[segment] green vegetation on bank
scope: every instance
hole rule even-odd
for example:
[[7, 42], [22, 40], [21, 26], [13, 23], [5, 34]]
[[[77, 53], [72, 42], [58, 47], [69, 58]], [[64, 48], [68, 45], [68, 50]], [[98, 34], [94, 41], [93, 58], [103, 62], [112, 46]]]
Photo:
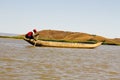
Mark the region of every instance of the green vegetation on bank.
[[61, 40], [49, 39], [40, 39], [38, 40], [48, 41], [57, 42], [61, 42], [74, 43], [86, 43], [93, 44], [98, 42], [96, 41], [80, 41], [68, 40]]
[[[93, 44], [99, 42], [97, 40], [93, 40], [81, 41], [67, 40], [62, 40], [48, 39], [41, 39], [39, 40], [49, 41], [58, 42], [62, 42], [75, 43], [86, 43]], [[0, 38], [6, 38], [19, 39], [23, 39], [25, 37], [23, 36], [0, 36]], [[108, 42], [103, 41], [103, 45], [119, 45], [120, 47], [120, 43], [116, 43]]]
[[[65, 31], [51, 30], [44, 30], [40, 31], [36, 34], [38, 34], [38, 39], [41, 40], [47, 41], [62, 42], [77, 43], [86, 43], [93, 44], [99, 42], [104, 42], [101, 44], [106, 45], [120, 45], [120, 39], [119, 38], [111, 39], [96, 35], [92, 34], [85, 33], [79, 32], [71, 32]], [[0, 36], [0, 38], [6, 38], [19, 39], [23, 39], [24, 37], [24, 33], [23, 35], [13, 36]]]
[[7, 38], [18, 39], [23, 39], [23, 36], [0, 36], [0, 38]]

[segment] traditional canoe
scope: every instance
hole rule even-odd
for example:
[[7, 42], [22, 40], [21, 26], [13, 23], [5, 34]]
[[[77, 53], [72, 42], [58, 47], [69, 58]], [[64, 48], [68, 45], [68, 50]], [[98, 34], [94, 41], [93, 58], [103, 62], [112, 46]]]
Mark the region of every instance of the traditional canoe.
[[62, 42], [58, 42], [48, 41], [38, 40], [36, 41], [32, 39], [31, 40], [29, 39], [24, 38], [24, 40], [31, 44], [36, 46], [40, 46], [53, 47], [57, 47], [70, 48], [95, 48], [101, 45], [103, 43], [101, 42], [100, 42], [93, 44], [79, 43], [74, 43]]

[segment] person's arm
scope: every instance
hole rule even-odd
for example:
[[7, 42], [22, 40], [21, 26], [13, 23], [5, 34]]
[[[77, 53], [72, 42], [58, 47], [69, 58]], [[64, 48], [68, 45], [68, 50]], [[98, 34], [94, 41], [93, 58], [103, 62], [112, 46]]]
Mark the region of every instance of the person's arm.
[[35, 33], [37, 34], [34, 34], [34, 40], [38, 40], [39, 37], [39, 33]]

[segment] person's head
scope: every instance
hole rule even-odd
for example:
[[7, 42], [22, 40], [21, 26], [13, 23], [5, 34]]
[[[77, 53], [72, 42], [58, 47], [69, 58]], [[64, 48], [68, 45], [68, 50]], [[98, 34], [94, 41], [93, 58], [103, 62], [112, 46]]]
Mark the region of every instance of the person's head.
[[33, 32], [36, 33], [38, 31], [35, 29], [33, 29]]

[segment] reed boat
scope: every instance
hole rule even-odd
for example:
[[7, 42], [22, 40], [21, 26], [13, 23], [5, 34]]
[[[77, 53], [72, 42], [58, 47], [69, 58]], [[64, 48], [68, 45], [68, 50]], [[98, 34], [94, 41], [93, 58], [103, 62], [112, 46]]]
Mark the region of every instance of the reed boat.
[[78, 43], [74, 43], [64, 42], [58, 42], [48, 41], [38, 40], [36, 41], [32, 39], [31, 40], [26, 38], [24, 38], [24, 40], [31, 44], [36, 46], [40, 46], [53, 47], [57, 47], [70, 48], [95, 48], [101, 45], [102, 43], [103, 42], [98, 42], [94, 44]]

